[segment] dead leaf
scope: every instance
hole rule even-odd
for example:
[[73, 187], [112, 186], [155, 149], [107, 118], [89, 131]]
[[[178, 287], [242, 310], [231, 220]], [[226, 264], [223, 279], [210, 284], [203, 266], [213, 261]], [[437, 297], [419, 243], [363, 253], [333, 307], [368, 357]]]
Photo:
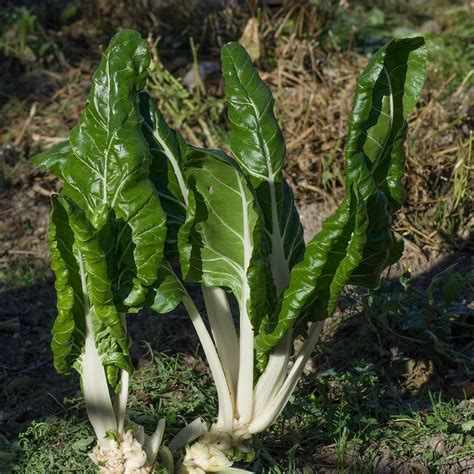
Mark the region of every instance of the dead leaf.
[[261, 51], [259, 35], [259, 21], [255, 18], [250, 18], [247, 23], [245, 27], [241, 37], [238, 42], [245, 47], [251, 58], [253, 62], [259, 59], [261, 55]]

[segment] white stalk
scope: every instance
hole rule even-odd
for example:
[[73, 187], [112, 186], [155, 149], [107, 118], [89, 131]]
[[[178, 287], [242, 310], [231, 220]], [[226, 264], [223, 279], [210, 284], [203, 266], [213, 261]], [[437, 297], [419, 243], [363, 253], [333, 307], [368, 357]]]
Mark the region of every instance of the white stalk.
[[[117, 429], [119, 437], [125, 434], [124, 428], [124, 424], [126, 416], [126, 410], [128, 398], [129, 390], [129, 373], [125, 370], [122, 369], [120, 376], [121, 380], [119, 393], [114, 397], [113, 401], [113, 405], [116, 418], [117, 422]], [[123, 328], [125, 332], [127, 331], [126, 324], [126, 315], [121, 312], [120, 317]]]
[[207, 429], [206, 423], [199, 417], [192, 422], [187, 425], [173, 438], [168, 447], [171, 453], [174, 453], [181, 448], [186, 445], [190, 443], [202, 435]]
[[120, 388], [118, 393], [113, 399], [113, 406], [117, 423], [117, 432], [119, 436], [125, 435], [124, 424], [126, 417], [126, 410], [128, 398], [129, 390], [129, 373], [125, 370], [122, 369], [120, 376]]
[[148, 462], [151, 466], [155, 461], [156, 457], [164, 435], [166, 420], [161, 418], [158, 423], [157, 427], [154, 433], [150, 436], [144, 435], [144, 439], [142, 443], [143, 449], [147, 456]]
[[237, 177], [240, 194], [242, 198], [243, 242], [243, 253], [242, 294], [239, 302], [240, 318], [240, 342], [239, 365], [239, 372], [237, 392], [237, 409], [239, 417], [239, 421], [244, 424], [248, 423], [251, 419], [253, 410], [253, 383], [254, 361], [254, 331], [247, 310], [247, 303], [250, 297], [250, 290], [247, 277], [247, 272], [250, 264], [251, 254], [251, 244], [248, 214], [247, 202], [245, 198], [245, 193], [240, 178]]
[[235, 404], [236, 390], [239, 368], [239, 342], [232, 315], [226, 293], [223, 289], [216, 287], [212, 287], [208, 288], [202, 285], [202, 290], [210, 326], [219, 357], [225, 374], [229, 391], [230, 392], [233, 404]]
[[[291, 349], [292, 335], [293, 331], [290, 328], [285, 335], [270, 354], [268, 364], [263, 373], [259, 378], [254, 391], [254, 407], [253, 418], [257, 417], [266, 407], [270, 400], [275, 397], [282, 385], [288, 369], [288, 362]], [[272, 172], [270, 172], [268, 180], [271, 202], [272, 217], [271, 252], [270, 259], [272, 276], [278, 297], [287, 288], [290, 278], [290, 271], [284, 250], [284, 237], [281, 229], [278, 212], [274, 179]]]
[[248, 316], [246, 309], [242, 308], [240, 312], [240, 346], [239, 369], [239, 373], [237, 393], [237, 408], [239, 421], [244, 424], [248, 423], [251, 419], [253, 410], [253, 382], [254, 360], [254, 331]]
[[249, 426], [249, 433], [254, 434], [262, 431], [272, 424], [286, 405], [295, 388], [301, 374], [317, 342], [323, 326], [323, 322], [319, 321], [311, 324], [308, 333], [308, 337], [303, 345], [287, 378], [278, 393], [264, 411], [258, 416], [252, 422]]
[[183, 299], [183, 303], [191, 319], [201, 343], [205, 354], [217, 389], [219, 404], [219, 418], [218, 422], [224, 432], [230, 432], [233, 424], [233, 405], [230, 393], [227, 384], [226, 378], [215, 347], [207, 329], [198, 310], [190, 298], [186, 296]]
[[[235, 403], [235, 395], [238, 373], [238, 340], [229, 305], [224, 291], [219, 288], [206, 288], [202, 285], [202, 289], [210, 324], [220, 361], [215, 361], [215, 355], [211, 356], [213, 360], [212, 366], [208, 354], [214, 354], [215, 350], [209, 337], [208, 333], [196, 308], [190, 308], [194, 316], [193, 324], [200, 329], [199, 337], [209, 363], [218, 392], [219, 400], [219, 421], [228, 428], [233, 416], [229, 414], [228, 392], [230, 395], [231, 410], [233, 415]], [[189, 192], [182, 171], [176, 158], [165, 141], [154, 129], [147, 125], [154, 137], [163, 149], [175, 173], [185, 206], [187, 207], [189, 202]], [[221, 379], [222, 369], [226, 380], [225, 390]]]
[[86, 275], [83, 266], [83, 261], [81, 253], [77, 251], [83, 295], [83, 302], [86, 324], [85, 348], [82, 363], [82, 378], [84, 395], [87, 414], [96, 434], [99, 445], [105, 448], [110, 445], [110, 440], [106, 437], [108, 431], [112, 431], [117, 432], [117, 423], [109, 391], [104, 368], [97, 349], [94, 338], [94, 331], [92, 319], [92, 311], [87, 293], [87, 288]]
[[292, 337], [292, 331], [291, 328], [279, 342], [270, 356], [268, 363], [264, 371], [259, 378], [254, 391], [254, 405], [253, 418], [255, 419], [268, 405], [271, 399], [275, 397], [282, 385], [288, 370], [288, 363], [290, 352]]

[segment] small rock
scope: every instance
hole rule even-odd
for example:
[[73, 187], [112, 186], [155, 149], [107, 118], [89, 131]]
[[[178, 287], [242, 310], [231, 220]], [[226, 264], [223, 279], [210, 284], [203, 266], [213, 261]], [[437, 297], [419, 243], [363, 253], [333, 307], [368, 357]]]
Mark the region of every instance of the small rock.
[[[203, 81], [208, 77], [219, 70], [219, 64], [215, 61], [203, 61], [198, 63], [198, 70], [199, 78]], [[189, 67], [182, 80], [182, 84], [190, 90], [195, 89], [198, 80], [196, 76], [196, 72], [194, 64], [189, 66]]]
[[297, 205], [300, 216], [301, 222], [304, 228], [304, 237], [305, 243], [309, 241], [321, 230], [322, 224], [326, 218], [330, 215], [330, 212], [325, 208], [324, 204], [316, 202], [306, 204], [302, 203]]
[[441, 434], [437, 435], [435, 435], [426, 439], [424, 443], [425, 447], [431, 451], [436, 453], [442, 455], [446, 453], [446, 439], [445, 435]]
[[434, 20], [428, 20], [422, 24], [419, 30], [420, 32], [425, 33], [435, 33], [439, 34], [442, 30], [442, 26], [441, 25], [438, 21]]

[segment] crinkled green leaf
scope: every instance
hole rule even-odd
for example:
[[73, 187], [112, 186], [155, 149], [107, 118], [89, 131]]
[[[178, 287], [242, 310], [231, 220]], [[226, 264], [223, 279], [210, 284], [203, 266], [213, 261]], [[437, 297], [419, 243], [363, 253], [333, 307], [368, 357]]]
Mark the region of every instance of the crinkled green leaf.
[[273, 277], [278, 294], [285, 289], [289, 280], [289, 271], [302, 257], [304, 250], [303, 230], [295, 207], [291, 190], [283, 178], [282, 170], [286, 154], [286, 148], [282, 133], [274, 113], [274, 102], [271, 92], [261, 79], [248, 54], [242, 46], [237, 43], [228, 43], [222, 50], [222, 65], [228, 108], [228, 116], [231, 128], [230, 145], [233, 155], [256, 189], [257, 200], [265, 218], [265, 227], [270, 243], [270, 260]]
[[401, 255], [403, 248], [403, 241], [398, 240], [391, 229], [391, 225], [392, 219], [387, 198], [382, 191], [378, 191], [370, 196], [366, 205], [369, 222], [366, 233], [367, 242], [364, 248], [363, 258], [359, 266], [355, 269], [350, 277], [349, 283], [359, 285], [368, 288], [377, 288], [379, 284], [380, 276], [387, 265], [395, 263]]
[[340, 293], [351, 273], [359, 264], [362, 258], [362, 253], [366, 239], [366, 230], [368, 222], [364, 201], [355, 192], [345, 198], [338, 210], [323, 223], [322, 229], [308, 245], [303, 260], [294, 266], [289, 286], [283, 294], [283, 297], [274, 326], [259, 334], [256, 339], [256, 348], [261, 351], [267, 351], [274, 347], [301, 315], [307, 315], [311, 320], [323, 319], [333, 312]]
[[[60, 176], [64, 181], [63, 193], [68, 196], [82, 208], [93, 227], [99, 230], [115, 222], [120, 226], [119, 242], [109, 241], [109, 247], [126, 249], [127, 258], [122, 259], [122, 263], [128, 265], [128, 276], [118, 292], [125, 307], [139, 307], [145, 301], [146, 287], [154, 283], [161, 258], [166, 235], [166, 219], [153, 185], [148, 175], [151, 157], [147, 141], [142, 130], [143, 120], [139, 106], [139, 93], [145, 84], [150, 57], [146, 41], [136, 31], [123, 30], [112, 39], [93, 78], [86, 109], [69, 136], [69, 152], [65, 144], [38, 158], [37, 162]], [[123, 242], [123, 235], [129, 236], [129, 242]]]
[[406, 117], [419, 97], [425, 76], [425, 51], [422, 37], [402, 40], [394, 40], [375, 54], [358, 80], [351, 117], [346, 147], [346, 198], [333, 216], [326, 220], [321, 231], [308, 245], [302, 261], [293, 268], [288, 289], [284, 292], [281, 306], [271, 318], [269, 327], [257, 337], [256, 345], [259, 350], [267, 351], [276, 345], [290, 327], [302, 318], [321, 319], [331, 315], [336, 306], [338, 298], [345, 284], [350, 283], [373, 288], [379, 284], [380, 274], [387, 265], [395, 262], [401, 254], [402, 247], [391, 229], [392, 215], [402, 205], [403, 195], [401, 180], [403, 175], [404, 155], [403, 145], [406, 134]]
[[426, 52], [423, 38], [419, 37], [392, 41], [375, 54], [358, 80], [350, 120], [345, 152], [347, 165], [346, 174], [347, 184], [355, 182], [367, 204], [369, 223], [366, 245], [362, 263], [353, 273], [350, 279], [350, 283], [372, 288], [377, 288], [382, 271], [400, 257], [403, 246], [401, 239], [397, 238], [391, 229], [392, 215], [402, 204], [404, 197], [404, 190], [401, 182], [405, 161], [404, 144], [407, 128], [406, 118], [413, 108], [420, 95], [426, 72]]
[[53, 339], [51, 344], [53, 352], [55, 369], [60, 373], [67, 373], [72, 366], [80, 371], [82, 354], [85, 338], [86, 318], [91, 316], [94, 329], [94, 339], [107, 374], [109, 383], [112, 387], [116, 387], [118, 369], [132, 370], [128, 348], [128, 341], [121, 322], [119, 314], [114, 304], [112, 287], [108, 275], [106, 256], [100, 244], [98, 233], [87, 220], [82, 210], [66, 197], [53, 196], [50, 220], [49, 241], [52, 254], [51, 265], [56, 277], [55, 283], [58, 314], [52, 330]]
[[[357, 81], [353, 105], [349, 123], [345, 154], [348, 166], [353, 171], [347, 174], [347, 181], [367, 179], [366, 172], [373, 178], [375, 186], [382, 188], [394, 207], [398, 209], [403, 201], [404, 192], [400, 181], [403, 174], [404, 157], [403, 148], [406, 132], [406, 118], [413, 108], [421, 93], [426, 73], [426, 51], [423, 37], [393, 40], [375, 54]], [[364, 162], [366, 166], [358, 175], [359, 164], [352, 164], [353, 159]], [[366, 197], [363, 187], [359, 185], [360, 192]]]
[[186, 160], [187, 145], [179, 133], [169, 127], [150, 96], [143, 91], [140, 95], [140, 108], [144, 121], [143, 131], [148, 141], [152, 157], [152, 163], [150, 169], [150, 177], [159, 196], [167, 217], [167, 233], [165, 255], [158, 273], [158, 278], [150, 290], [148, 301], [149, 306], [158, 313], [165, 313], [174, 310], [187, 292], [171, 266], [168, 260], [172, 261], [178, 257], [177, 238], [179, 229], [185, 222], [188, 197], [188, 191], [185, 181], [183, 168]]
[[69, 216], [57, 197], [53, 196], [49, 225], [49, 244], [51, 252], [51, 266], [56, 278], [55, 284], [57, 307], [57, 317], [52, 330], [53, 338], [51, 345], [53, 351], [55, 368], [60, 373], [67, 373], [81, 354], [85, 338], [85, 327], [83, 293], [81, 282], [81, 273], [77, 256], [74, 253], [74, 245], [75, 237], [69, 222]]
[[185, 174], [190, 192], [187, 220], [180, 230], [179, 239], [181, 266], [185, 280], [203, 283], [207, 286], [225, 287], [231, 289], [242, 308], [246, 310], [253, 324], [262, 316], [261, 309], [265, 301], [265, 273], [264, 264], [260, 253], [263, 230], [262, 218], [253, 193], [245, 177], [231, 161], [222, 153], [190, 148], [185, 169]]

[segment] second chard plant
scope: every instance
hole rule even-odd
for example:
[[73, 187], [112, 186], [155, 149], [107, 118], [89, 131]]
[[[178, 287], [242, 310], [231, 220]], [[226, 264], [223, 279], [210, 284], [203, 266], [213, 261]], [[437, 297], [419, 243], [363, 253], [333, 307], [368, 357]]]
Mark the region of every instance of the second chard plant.
[[[99, 441], [91, 456], [103, 472], [150, 472], [154, 466], [164, 427], [161, 421], [155, 434], [147, 438], [142, 428], [128, 421], [125, 414], [129, 375], [132, 371], [126, 325], [126, 313], [135, 313], [147, 302], [157, 313], [167, 313], [183, 303], [199, 336], [218, 393], [218, 419], [209, 426], [199, 419], [186, 426], [161, 452], [168, 470], [173, 470], [171, 456], [186, 445], [186, 453], [179, 466], [182, 472], [237, 472], [231, 466], [236, 454], [249, 451], [251, 437], [268, 428], [284, 409], [317, 342], [325, 319], [332, 315], [345, 284], [377, 288], [382, 271], [400, 258], [404, 245], [391, 229], [392, 218], [403, 202], [404, 143], [407, 130], [406, 118], [418, 100], [425, 77], [426, 54], [423, 38], [393, 40], [375, 54], [357, 81], [345, 148], [345, 196], [337, 210], [324, 223], [320, 232], [305, 246], [303, 231], [290, 187], [284, 179], [285, 143], [273, 109], [273, 97], [241, 45], [229, 42], [222, 50], [222, 67], [228, 109], [231, 157], [219, 150], [201, 149], [186, 143], [177, 131], [170, 129], [145, 89], [150, 57], [146, 42], [135, 31], [125, 30], [114, 36], [95, 74], [85, 111], [67, 141], [36, 157], [34, 162], [61, 178], [65, 184], [60, 196], [54, 196], [50, 222], [50, 241], [59, 312], [54, 326], [52, 346], [57, 370], [65, 374], [73, 367], [80, 372], [87, 411]], [[205, 320], [189, 293], [189, 284], [200, 284], [205, 305]], [[297, 354], [292, 353], [296, 337], [305, 339]], [[238, 314], [233, 314], [228, 294], [235, 299]]]

